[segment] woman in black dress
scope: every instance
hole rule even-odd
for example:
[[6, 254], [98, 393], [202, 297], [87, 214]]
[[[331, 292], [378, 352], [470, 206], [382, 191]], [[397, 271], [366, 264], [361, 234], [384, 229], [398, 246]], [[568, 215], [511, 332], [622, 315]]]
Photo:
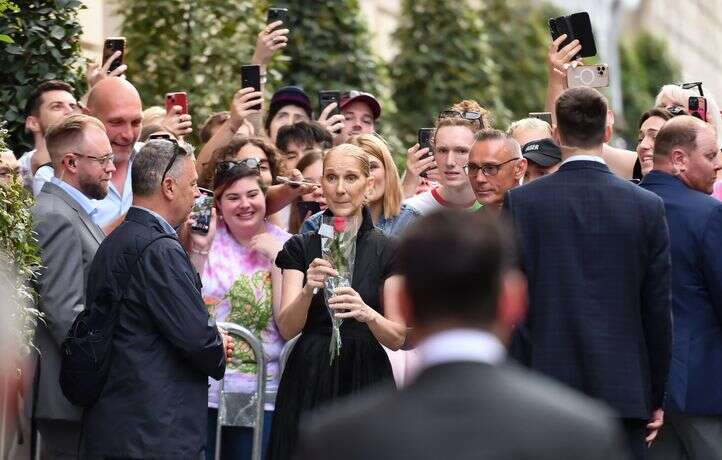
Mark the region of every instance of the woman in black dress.
[[332, 303], [338, 317], [345, 319], [340, 327], [342, 344], [339, 356], [330, 362], [331, 319], [324, 302], [324, 280], [338, 274], [330, 263], [321, 258], [321, 237], [316, 233], [305, 233], [293, 236], [277, 256], [276, 263], [283, 271], [282, 306], [276, 322], [280, 332], [287, 340], [302, 333], [289, 358], [277, 394], [268, 459], [287, 460], [293, 455], [296, 445], [300, 417], [326, 403], [376, 384], [393, 385], [392, 371], [387, 355], [380, 344], [396, 351], [404, 343], [406, 327], [394, 305], [381, 305], [382, 289], [393, 289], [399, 278], [394, 273], [395, 244], [373, 225], [370, 214], [362, 203], [374, 187], [367, 154], [357, 146], [342, 144], [331, 150], [324, 159], [321, 183], [328, 205], [327, 215], [339, 217], [359, 216], [362, 220], [357, 236], [352, 288], [336, 288]]

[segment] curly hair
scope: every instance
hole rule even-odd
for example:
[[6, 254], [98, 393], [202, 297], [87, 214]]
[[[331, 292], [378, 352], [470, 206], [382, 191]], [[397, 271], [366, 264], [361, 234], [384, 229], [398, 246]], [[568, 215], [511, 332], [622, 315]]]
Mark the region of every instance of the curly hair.
[[255, 146], [262, 150], [268, 159], [269, 166], [273, 180], [278, 176], [284, 174], [280, 154], [273, 144], [268, 141], [265, 137], [255, 136], [250, 137], [237, 135], [233, 137], [229, 143], [216, 149], [213, 153], [209, 163], [210, 167], [205, 168], [201, 177], [199, 177], [199, 185], [208, 188], [213, 188], [213, 179], [215, 174], [216, 166], [221, 162], [235, 159], [237, 154], [245, 145], [250, 144]]

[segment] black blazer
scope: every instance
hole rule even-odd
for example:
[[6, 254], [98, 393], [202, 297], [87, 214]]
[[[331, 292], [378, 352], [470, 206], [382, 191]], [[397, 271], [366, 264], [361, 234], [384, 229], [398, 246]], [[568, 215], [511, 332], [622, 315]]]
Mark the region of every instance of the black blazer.
[[[221, 338], [202, 301], [200, 279], [177, 238], [161, 238], [149, 245], [138, 260], [138, 254], [149, 242], [165, 232], [156, 217], [144, 210], [131, 207], [124, 222], [105, 239], [98, 250], [91, 266], [87, 295], [88, 308], [105, 307], [126, 292], [115, 331], [108, 379], [97, 402], [85, 411], [82, 436], [83, 458], [106, 456], [129, 458], [198, 459], [206, 443], [207, 424], [207, 377], [222, 378], [225, 368], [224, 352]], [[122, 283], [130, 270], [130, 282]]]
[[607, 402], [623, 417], [646, 419], [653, 410], [662, 406], [671, 353], [670, 245], [663, 203], [659, 197], [612, 174], [605, 164], [592, 161], [573, 161], [562, 165], [558, 172], [507, 192], [504, 207], [513, 220], [520, 240], [523, 267], [529, 282], [529, 309], [525, 325], [521, 327], [516, 338], [524, 337], [523, 346], [514, 348], [514, 355], [531, 367], [589, 395]]
[[613, 414], [608, 409], [545, 378], [507, 365], [495, 366], [470, 362], [458, 362], [438, 365], [423, 371], [418, 378], [406, 388], [396, 393], [375, 393], [358, 400], [349, 401], [301, 424], [301, 437], [298, 460], [349, 460], [387, 459], [400, 460], [448, 459], [461, 460], [589, 460], [628, 459], [618, 428], [612, 420]]

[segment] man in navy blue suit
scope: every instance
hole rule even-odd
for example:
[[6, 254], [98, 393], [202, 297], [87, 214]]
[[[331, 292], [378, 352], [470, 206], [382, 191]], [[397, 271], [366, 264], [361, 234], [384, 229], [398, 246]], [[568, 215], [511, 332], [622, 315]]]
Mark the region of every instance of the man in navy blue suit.
[[515, 223], [522, 250], [522, 264], [529, 281], [529, 311], [525, 323], [518, 327], [513, 355], [529, 366], [610, 405], [621, 419], [631, 448], [638, 459], [646, 458], [645, 440], [652, 441], [662, 423], [662, 408], [671, 352], [671, 314], [669, 238], [662, 199], [653, 194], [613, 175], [600, 156], [603, 144], [612, 134], [606, 122], [607, 104], [603, 96], [591, 88], [572, 88], [562, 94], [556, 102], [557, 125], [552, 135], [562, 151], [562, 162], [559, 171], [507, 192], [504, 207]]
[[664, 200], [670, 233], [672, 260], [672, 293], [674, 345], [665, 405], [665, 425], [649, 457], [657, 459], [722, 459], [722, 253], [722, 203], [710, 197], [718, 170], [722, 168], [715, 131], [709, 124], [690, 116], [680, 116], [668, 121], [656, 135], [654, 151], [654, 168], [642, 181], [641, 186], [659, 195]]

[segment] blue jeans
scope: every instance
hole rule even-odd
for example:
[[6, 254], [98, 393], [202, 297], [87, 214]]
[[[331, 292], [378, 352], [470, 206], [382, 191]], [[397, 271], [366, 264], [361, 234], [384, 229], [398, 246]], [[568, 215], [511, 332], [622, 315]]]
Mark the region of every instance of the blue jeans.
[[[221, 459], [244, 460], [251, 460], [253, 441], [253, 432], [252, 428], [239, 427], [229, 427], [227, 426], [222, 428], [221, 443]], [[215, 447], [218, 410], [212, 408], [208, 408], [208, 431], [206, 447], [206, 460], [214, 460], [215, 456]], [[265, 458], [270, 436], [273, 411], [264, 411], [262, 439], [262, 458]]]

